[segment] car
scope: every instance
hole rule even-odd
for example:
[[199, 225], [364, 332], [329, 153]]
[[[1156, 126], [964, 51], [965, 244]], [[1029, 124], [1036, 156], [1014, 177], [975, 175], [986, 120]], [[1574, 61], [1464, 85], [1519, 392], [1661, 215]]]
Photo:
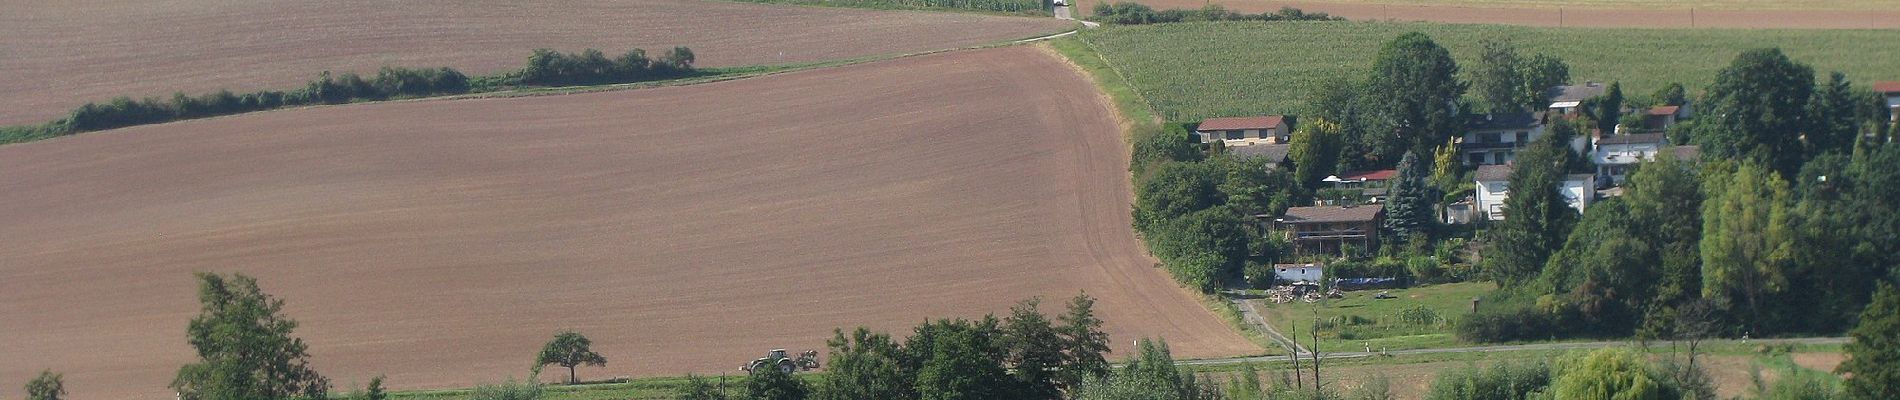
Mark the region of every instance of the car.
[[1064, 0], [1053, 0], [1053, 5], [1056, 6], [1060, 7], [1064, 7], [1068, 6], [1067, 2]]

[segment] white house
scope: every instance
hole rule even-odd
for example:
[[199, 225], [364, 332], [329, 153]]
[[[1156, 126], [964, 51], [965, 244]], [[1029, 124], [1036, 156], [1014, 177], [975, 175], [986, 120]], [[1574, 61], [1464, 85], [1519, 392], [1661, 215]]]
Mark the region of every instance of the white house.
[[1508, 163], [1514, 159], [1514, 154], [1516, 150], [1543, 136], [1545, 127], [1539, 115], [1531, 113], [1508, 113], [1506, 114], [1489, 114], [1473, 118], [1470, 124], [1470, 130], [1460, 139], [1458, 146], [1467, 165], [1496, 165]]
[[[1512, 165], [1484, 165], [1477, 168], [1476, 175], [1475, 215], [1484, 220], [1501, 220], [1505, 218], [1506, 211], [1503, 207], [1510, 194], [1509, 179], [1512, 169]], [[1560, 192], [1570, 207], [1581, 213], [1594, 201], [1596, 183], [1594, 174], [1574, 174], [1566, 176], [1560, 187]]]
[[1584, 100], [1605, 94], [1607, 88], [1599, 82], [1587, 82], [1582, 85], [1554, 86], [1547, 91], [1552, 103], [1548, 108], [1550, 112], [1559, 115], [1573, 115], [1579, 112], [1580, 105]]
[[1274, 264], [1275, 280], [1282, 282], [1320, 282], [1323, 277], [1322, 267], [1316, 264], [1307, 263], [1309, 264]]
[[1657, 153], [1667, 146], [1667, 136], [1658, 132], [1648, 134], [1638, 134], [1616, 135], [1597, 139], [1595, 143], [1596, 150], [1591, 158], [1598, 167], [1597, 175], [1608, 178], [1613, 185], [1621, 185], [1625, 177], [1634, 165], [1641, 162], [1655, 159]]
[[1198, 125], [1195, 132], [1201, 143], [1205, 144], [1220, 141], [1229, 146], [1242, 146], [1260, 143], [1285, 144], [1289, 142], [1291, 133], [1284, 117], [1279, 115], [1267, 115], [1269, 116], [1247, 117], [1213, 118], [1205, 120]]

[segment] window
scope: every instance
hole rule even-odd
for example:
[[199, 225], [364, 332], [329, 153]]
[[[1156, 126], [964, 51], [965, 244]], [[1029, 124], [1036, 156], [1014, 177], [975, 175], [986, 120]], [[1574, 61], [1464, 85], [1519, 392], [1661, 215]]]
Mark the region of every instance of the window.
[[1485, 164], [1485, 153], [1469, 153], [1468, 157], [1471, 164]]
[[1226, 131], [1226, 138], [1231, 140], [1235, 140], [1244, 139], [1245, 135], [1244, 131], [1236, 130]]
[[1530, 141], [1528, 131], [1521, 131], [1516, 133], [1515, 142], [1520, 143], [1525, 143]]

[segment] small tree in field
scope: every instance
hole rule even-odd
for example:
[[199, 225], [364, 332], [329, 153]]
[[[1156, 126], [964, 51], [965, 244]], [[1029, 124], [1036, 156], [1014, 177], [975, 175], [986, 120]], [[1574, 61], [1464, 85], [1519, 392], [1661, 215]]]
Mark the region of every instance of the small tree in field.
[[604, 366], [607, 361], [603, 356], [590, 350], [591, 340], [580, 334], [572, 331], [564, 331], [557, 334], [554, 339], [545, 345], [536, 360], [536, 365], [541, 366], [553, 364], [570, 369], [569, 384], [577, 384], [576, 367], [581, 365]]
[[326, 398], [330, 381], [308, 367], [307, 344], [290, 335], [298, 324], [282, 314], [284, 301], [262, 293], [254, 279], [242, 274], [227, 276], [210, 273], [199, 273], [199, 297], [202, 307], [201, 314], [189, 322], [187, 338], [201, 360], [180, 368], [171, 386], [183, 400], [271, 400], [296, 398], [315, 399]]
[[64, 388], [62, 374], [56, 374], [47, 369], [26, 385], [27, 397], [28, 400], [57, 400], [62, 399], [66, 392]]

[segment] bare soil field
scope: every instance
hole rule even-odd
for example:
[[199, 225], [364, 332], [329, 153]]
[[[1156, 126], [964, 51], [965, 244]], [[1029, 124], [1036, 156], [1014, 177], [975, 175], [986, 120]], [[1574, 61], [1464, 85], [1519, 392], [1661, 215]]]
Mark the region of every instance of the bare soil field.
[[1070, 24], [1047, 18], [1005, 17], [950, 13], [885, 11], [766, 5], [694, 0], [578, 0], [553, 3], [502, 0], [336, 1], [264, 0], [161, 0], [157, 1], [67, 0], [0, 2], [0, 70], [0, 124], [40, 123], [61, 116], [77, 105], [118, 96], [169, 98], [175, 90], [193, 94], [223, 89], [238, 91], [294, 88], [325, 71], [373, 73], [380, 66], [454, 67], [470, 74], [487, 74], [521, 67], [532, 49], [545, 47], [571, 51], [597, 47], [614, 56], [637, 46], [655, 54], [674, 46], [690, 46], [704, 67], [806, 62], [944, 49], [1026, 37], [1068, 29]]
[[[1421, 21], [1455, 23], [1480, 23], [1541, 26], [1667, 28], [1804, 28], [1827, 29], [1900, 29], [1900, 2], [1885, 0], [1865, 3], [1892, 6], [1848, 9], [1804, 8], [1775, 10], [1742, 8], [1693, 9], [1685, 6], [1657, 4], [1653, 6], [1606, 4], [1579, 7], [1575, 5], [1535, 1], [1512, 3], [1417, 2], [1393, 4], [1354, 1], [1322, 2], [1263, 0], [1133, 0], [1160, 9], [1199, 9], [1208, 4], [1219, 4], [1231, 11], [1254, 13], [1274, 11], [1284, 7], [1294, 7], [1310, 12], [1324, 12], [1354, 20], [1372, 20]], [[1088, 14], [1095, 4], [1109, 0], [1081, 0], [1077, 8]]]
[[537, 349], [559, 329], [577, 329], [611, 361], [606, 368], [582, 368], [583, 378], [731, 372], [770, 348], [821, 349], [833, 328], [863, 325], [900, 334], [927, 318], [978, 317], [1036, 295], [1052, 315], [1080, 290], [1097, 297], [1117, 351], [1126, 353], [1137, 337], [1166, 337], [1182, 357], [1228, 356], [1260, 352], [1154, 266], [1131, 231], [1127, 150], [1109, 106], [1086, 77], [1043, 49], [1019, 46], [947, 53], [709, 84], [558, 96], [395, 102], [286, 110], [131, 128], [0, 147], [0, 293], [0, 387], [18, 387], [43, 367], [65, 372], [75, 398], [170, 398], [164, 385], [190, 356], [184, 325], [197, 311], [193, 271], [243, 272], [257, 277], [266, 291], [286, 300], [319, 369], [344, 387], [383, 373], [396, 388], [456, 387], [524, 376]]

